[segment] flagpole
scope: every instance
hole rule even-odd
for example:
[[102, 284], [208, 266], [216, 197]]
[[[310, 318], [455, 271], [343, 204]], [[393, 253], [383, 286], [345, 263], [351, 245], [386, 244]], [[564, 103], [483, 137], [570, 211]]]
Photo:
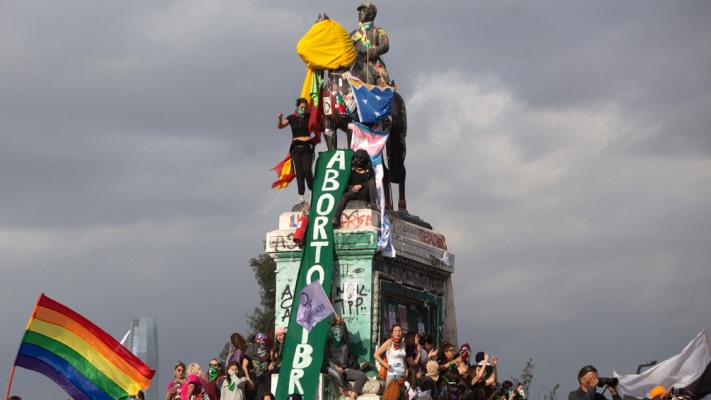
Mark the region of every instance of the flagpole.
[[12, 381], [13, 379], [16, 367], [14, 364], [13, 364], [10, 375], [7, 388], [5, 400], [8, 400], [10, 395]]
[[124, 345], [125, 342], [132, 330], [133, 329], [129, 329], [120, 342], [121, 345]]
[[[8, 383], [6, 394], [6, 399], [4, 400], [9, 400], [10, 393], [11, 389], [11, 386], [15, 371], [17, 362], [17, 358], [20, 352], [20, 348], [19, 348], [14, 362], [11, 371]], [[39, 307], [40, 300], [44, 297], [43, 291], [38, 298], [28, 322], [27, 326], [23, 335], [23, 342], [28, 329], [29, 329], [30, 324], [35, 317]]]

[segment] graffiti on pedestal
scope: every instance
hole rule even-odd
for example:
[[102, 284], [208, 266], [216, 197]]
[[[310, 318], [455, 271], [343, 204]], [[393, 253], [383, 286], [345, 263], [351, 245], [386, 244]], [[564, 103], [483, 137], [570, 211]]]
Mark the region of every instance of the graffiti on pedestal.
[[295, 251], [300, 250], [297, 244], [293, 241], [294, 233], [292, 232], [285, 235], [268, 235], [267, 240], [267, 252]]
[[288, 323], [290, 312], [291, 307], [293, 300], [293, 294], [290, 286], [287, 282], [287, 284], [281, 293], [279, 303], [281, 317], [279, 318], [281, 322], [285, 322]]
[[335, 309], [343, 318], [346, 323], [350, 324], [356, 322], [367, 321], [370, 317], [370, 296], [371, 278], [369, 273], [365, 273], [366, 269], [358, 263], [356, 264], [341, 262], [336, 267], [334, 271], [334, 285], [332, 291], [332, 302]]
[[441, 234], [409, 223], [402, 220], [396, 219], [393, 225], [393, 233], [441, 249], [446, 249], [446, 242], [444, 236]]
[[357, 228], [371, 226], [373, 225], [372, 215], [372, 211], [359, 209], [350, 210], [346, 209], [341, 215], [341, 228]]
[[[337, 274], [333, 280], [332, 293], [332, 301], [334, 308], [348, 325], [348, 329], [351, 334], [351, 343], [350, 348], [352, 356], [364, 360], [371, 360], [370, 354], [372, 345], [370, 338], [372, 318], [372, 263], [371, 259], [347, 260], [342, 259], [335, 267]], [[361, 338], [355, 341], [354, 338]]]
[[340, 286], [335, 288], [333, 304], [335, 309], [341, 314], [346, 323], [354, 322], [361, 316], [369, 316], [368, 308], [366, 300], [369, 298], [369, 292], [364, 284], [353, 281], [341, 282]]
[[[351, 335], [351, 353], [354, 357], [364, 360], [369, 360], [373, 345], [370, 340], [372, 319], [372, 259], [358, 259], [342, 258], [334, 266], [331, 291], [329, 298], [335, 310], [348, 325], [348, 329]], [[277, 272], [276, 291], [275, 324], [279, 326], [286, 326], [290, 318], [291, 307], [295, 297], [298, 297], [298, 293], [294, 293], [295, 276], [299, 268], [299, 262], [282, 260]], [[269, 236], [268, 241], [276, 246], [286, 245], [285, 241], [277, 240], [280, 236]], [[357, 341], [353, 338], [362, 338]]]

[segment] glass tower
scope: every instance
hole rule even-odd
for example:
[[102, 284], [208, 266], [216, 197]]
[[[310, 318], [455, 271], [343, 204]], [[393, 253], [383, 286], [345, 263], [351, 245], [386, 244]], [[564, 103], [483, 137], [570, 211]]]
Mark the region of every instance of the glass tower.
[[[152, 369], [158, 370], [158, 355], [157, 326], [155, 318], [143, 317], [138, 317], [131, 320], [129, 326], [130, 331], [124, 345], [135, 355], [145, 363]], [[158, 400], [158, 384], [152, 384], [148, 390], [144, 390], [146, 400]]]

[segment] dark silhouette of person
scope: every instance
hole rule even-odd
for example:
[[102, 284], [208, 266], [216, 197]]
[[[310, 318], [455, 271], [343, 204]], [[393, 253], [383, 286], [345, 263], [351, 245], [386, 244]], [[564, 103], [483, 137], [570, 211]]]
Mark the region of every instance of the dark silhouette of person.
[[368, 154], [363, 148], [356, 151], [351, 160], [351, 169], [347, 189], [341, 196], [332, 221], [334, 228], [339, 228], [341, 225], [341, 216], [348, 202], [352, 200], [365, 200], [369, 201], [368, 207], [374, 207], [376, 202], [375, 174]]

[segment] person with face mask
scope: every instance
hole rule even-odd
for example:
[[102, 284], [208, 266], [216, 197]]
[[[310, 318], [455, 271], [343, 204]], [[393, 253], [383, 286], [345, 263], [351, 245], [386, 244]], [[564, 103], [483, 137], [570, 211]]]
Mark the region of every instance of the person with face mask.
[[374, 20], [377, 14], [377, 9], [373, 3], [362, 3], [357, 9], [358, 13], [359, 27], [351, 33], [351, 38], [356, 50], [356, 60], [353, 70], [355, 75], [365, 82], [371, 84], [388, 84], [390, 80], [382, 55], [389, 51], [389, 41], [388, 36], [384, 29], [374, 26]]
[[[327, 340], [324, 356], [324, 368], [329, 377], [331, 377], [341, 389], [344, 396], [348, 396], [350, 400], [354, 400], [358, 396], [367, 380], [367, 376], [361, 371], [355, 368], [354, 362], [349, 351], [349, 336], [346, 325], [340, 316], [336, 315], [331, 325]], [[353, 385], [351, 388], [348, 381], [354, 381]]]
[[299, 203], [305, 203], [305, 183], [311, 192], [313, 184], [313, 177], [312, 168], [314, 152], [314, 145], [308, 129], [310, 114], [308, 111], [308, 101], [304, 98], [300, 98], [296, 100], [296, 108], [294, 113], [284, 118], [282, 113], [277, 113], [278, 122], [277, 126], [280, 130], [290, 125], [292, 132], [292, 137], [290, 149], [290, 153], [296, 177], [299, 199]]
[[270, 348], [268, 335], [260, 332], [255, 335], [254, 343], [249, 346], [245, 354], [249, 359], [251, 363], [250, 373], [255, 388], [248, 388], [245, 394], [247, 399], [251, 400], [261, 398], [264, 393], [269, 392], [268, 382], [266, 376], [270, 360]]
[[233, 361], [228, 364], [226, 378], [222, 385], [221, 394], [221, 400], [244, 400], [244, 387], [246, 386], [247, 380], [241, 368], [240, 363], [236, 361]]
[[230, 337], [231, 346], [225, 362], [228, 365], [233, 362], [237, 362], [241, 370], [247, 381], [247, 387], [253, 388], [254, 384], [251, 379], [251, 376], [249, 372], [249, 360], [245, 355], [248, 346], [246, 341], [240, 333], [235, 332]]
[[341, 216], [348, 202], [352, 200], [365, 200], [369, 201], [369, 207], [375, 207], [376, 199], [375, 176], [368, 153], [363, 148], [356, 151], [351, 160], [351, 171], [346, 192], [342, 194], [333, 217], [332, 224], [335, 228], [341, 227]]
[[222, 385], [224, 381], [226, 373], [224, 366], [221, 360], [217, 358], [214, 358], [210, 361], [207, 375], [208, 377], [208, 383], [205, 388], [207, 392], [211, 399], [215, 399], [220, 400], [221, 390]]

